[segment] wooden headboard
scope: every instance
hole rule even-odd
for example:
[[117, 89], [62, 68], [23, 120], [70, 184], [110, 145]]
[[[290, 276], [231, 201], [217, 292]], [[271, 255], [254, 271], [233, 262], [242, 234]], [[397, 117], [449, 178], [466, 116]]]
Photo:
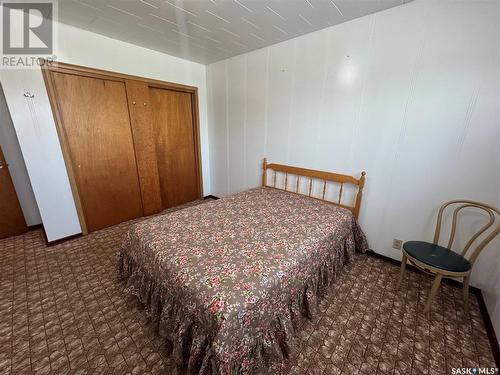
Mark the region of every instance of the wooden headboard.
[[[308, 196], [312, 198], [321, 200], [342, 207], [351, 211], [357, 220], [358, 218], [362, 199], [363, 189], [365, 182], [366, 172], [362, 171], [359, 180], [352, 176], [322, 171], [284, 165], [271, 163], [267, 163], [267, 158], [263, 159], [262, 187], [270, 187], [295, 193]], [[353, 205], [342, 204], [342, 196], [344, 188], [344, 184], [354, 185], [357, 190], [355, 194], [355, 201]], [[329, 182], [339, 184], [340, 188], [337, 201], [332, 201], [327, 199], [327, 186]], [[314, 196], [313, 191], [313, 185], [315, 180], [322, 181], [322, 190], [321, 197]], [[301, 177], [305, 178], [308, 182], [307, 193], [301, 193]], [[277, 186], [277, 173], [284, 173], [284, 178], [282, 187]], [[268, 184], [267, 170], [269, 169], [273, 171], [270, 184]], [[290, 178], [290, 176], [295, 176], [295, 178]]]

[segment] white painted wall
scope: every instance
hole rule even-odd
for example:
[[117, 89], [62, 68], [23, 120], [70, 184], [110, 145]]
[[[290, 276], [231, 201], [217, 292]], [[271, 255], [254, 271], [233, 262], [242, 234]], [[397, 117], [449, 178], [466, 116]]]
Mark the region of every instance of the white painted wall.
[[[368, 174], [360, 221], [368, 237], [371, 248], [384, 255], [400, 259], [400, 252], [392, 249], [392, 239], [432, 239], [436, 210], [442, 202], [456, 198], [467, 198], [487, 202], [500, 208], [500, 49], [499, 1], [417, 1], [335, 26], [208, 66], [211, 169], [212, 192], [216, 195], [226, 195], [258, 184], [262, 157], [267, 156], [269, 161], [357, 175], [364, 169]], [[473, 284], [483, 289], [498, 334], [500, 326], [500, 238], [482, 253], [473, 275]], [[468, 224], [477, 227], [477, 217], [470, 215]]]
[[37, 225], [41, 223], [41, 219], [26, 168], [19, 144], [17, 138], [8, 109], [2, 87], [0, 86], [0, 147], [2, 148], [17, 195], [26, 221], [29, 226]]
[[[24, 158], [43, 222], [49, 241], [72, 235], [81, 231], [50, 106], [40, 70], [6, 70], [0, 72], [0, 77]], [[208, 140], [206, 78], [206, 69], [204, 65], [192, 62], [81, 30], [61, 23], [58, 29], [58, 60], [64, 62], [178, 83], [195, 86], [199, 89], [199, 106], [204, 195], [210, 194], [210, 182]], [[22, 95], [26, 90], [31, 90], [36, 96], [32, 99], [27, 99]]]

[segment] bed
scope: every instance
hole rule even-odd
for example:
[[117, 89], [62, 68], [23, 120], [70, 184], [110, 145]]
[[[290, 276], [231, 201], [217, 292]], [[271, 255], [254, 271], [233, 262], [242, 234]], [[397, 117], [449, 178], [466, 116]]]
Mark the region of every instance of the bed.
[[[344, 265], [352, 260], [355, 249], [363, 252], [367, 250], [366, 240], [357, 222], [365, 178], [364, 171], [359, 179], [350, 176], [268, 163], [264, 158], [262, 186], [224, 198], [148, 219], [131, 227], [117, 255], [118, 274], [126, 283], [126, 291], [136, 295], [145, 306], [160, 335], [169, 343], [176, 363], [189, 373], [212, 374], [236, 374], [265, 373], [269, 368], [286, 362], [292, 349], [298, 322], [304, 317], [312, 318], [318, 301], [327, 291]], [[354, 205], [342, 204], [342, 195], [346, 185], [355, 186]], [[338, 200], [328, 200], [330, 183], [338, 185]]]

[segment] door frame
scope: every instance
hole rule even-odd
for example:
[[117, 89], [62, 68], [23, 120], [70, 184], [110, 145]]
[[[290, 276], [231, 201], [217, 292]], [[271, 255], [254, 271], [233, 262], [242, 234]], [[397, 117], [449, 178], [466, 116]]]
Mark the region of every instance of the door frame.
[[88, 234], [88, 230], [85, 217], [81, 198], [79, 194], [71, 160], [70, 152], [63, 128], [62, 118], [57, 99], [55, 85], [52, 79], [52, 73], [62, 73], [92, 78], [110, 80], [124, 83], [125, 87], [127, 81], [138, 81], [146, 84], [151, 87], [183, 92], [191, 94], [192, 113], [194, 129], [195, 160], [198, 173], [197, 186], [199, 199], [203, 198], [201, 152], [198, 99], [198, 87], [180, 84], [120, 73], [71, 64], [60, 62], [50, 62], [40, 59], [39, 64], [41, 68], [50, 103], [63, 156], [79, 220], [83, 234]]

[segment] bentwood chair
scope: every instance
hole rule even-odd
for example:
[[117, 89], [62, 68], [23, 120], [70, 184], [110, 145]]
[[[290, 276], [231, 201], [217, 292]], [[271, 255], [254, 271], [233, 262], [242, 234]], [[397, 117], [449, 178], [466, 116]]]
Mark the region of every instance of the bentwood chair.
[[[438, 290], [443, 277], [463, 277], [463, 288], [464, 308], [468, 309], [469, 280], [474, 263], [487, 244], [497, 236], [500, 231], [500, 225], [495, 225], [500, 211], [495, 207], [482, 203], [466, 200], [453, 200], [442, 205], [439, 210], [433, 243], [418, 241], [405, 242], [403, 246], [403, 256], [397, 289], [400, 286], [405, 274], [407, 261], [426, 273], [433, 275], [434, 279], [424, 312], [428, 312]], [[459, 212], [465, 208], [478, 208], [490, 219], [468, 241], [460, 254], [451, 250], [455, 237]], [[448, 207], [456, 207], [453, 213], [451, 231], [447, 247], [438, 245], [441, 229], [443, 214]], [[484, 235], [482, 240], [478, 241], [476, 247], [472, 246], [481, 235]]]

